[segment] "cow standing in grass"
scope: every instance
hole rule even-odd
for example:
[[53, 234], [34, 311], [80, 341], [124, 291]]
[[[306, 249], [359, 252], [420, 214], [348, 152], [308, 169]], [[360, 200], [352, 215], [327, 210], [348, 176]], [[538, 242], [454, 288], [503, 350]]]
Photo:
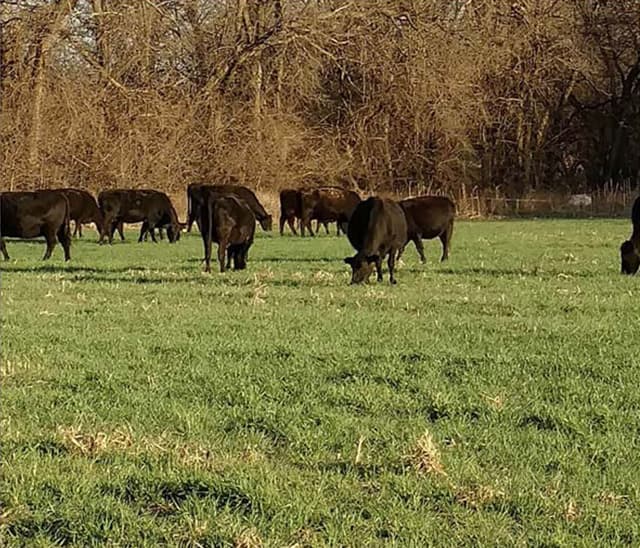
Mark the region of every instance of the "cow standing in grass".
[[382, 269], [382, 262], [387, 255], [390, 280], [392, 284], [396, 283], [394, 273], [396, 257], [407, 241], [407, 223], [403, 209], [393, 200], [372, 197], [361, 202], [354, 210], [348, 225], [347, 235], [350, 242], [357, 252], [355, 256], [345, 258], [345, 262], [352, 267], [352, 278], [351, 283], [361, 283], [368, 280], [375, 265], [378, 283], [383, 280]]
[[31, 239], [43, 236], [46, 240], [46, 249], [43, 260], [49, 259], [56, 244], [56, 238], [63, 247], [65, 260], [69, 262], [71, 241], [70, 224], [70, 208], [68, 199], [62, 194], [46, 190], [31, 192], [5, 192], [0, 194], [0, 249], [6, 261], [10, 258], [6, 248], [4, 237], [12, 237], [24, 239]]
[[281, 237], [283, 234], [285, 223], [287, 223], [294, 235], [297, 235], [295, 224], [297, 220], [301, 219], [302, 215], [301, 200], [301, 194], [300, 190], [294, 189], [285, 189], [280, 192], [280, 209], [279, 230]]
[[630, 239], [624, 242], [620, 247], [621, 261], [621, 273], [631, 275], [636, 274], [640, 266], [640, 197], [638, 197], [633, 204], [631, 216], [632, 226], [632, 233]]
[[328, 222], [337, 222], [337, 232], [339, 236], [341, 228], [344, 231], [352, 213], [361, 200], [356, 192], [337, 187], [327, 186], [318, 188], [301, 190], [301, 210], [302, 214], [301, 225], [301, 234], [305, 236], [305, 228], [309, 231], [310, 235], [315, 236], [310, 222], [315, 219], [326, 226]]
[[[403, 200], [399, 202], [406, 215], [408, 231], [408, 242], [413, 240], [422, 263], [426, 262], [422, 240], [439, 237], [442, 243], [443, 249], [441, 261], [447, 260], [453, 231], [456, 208], [454, 202], [447, 197], [433, 196], [421, 196]], [[403, 245], [400, 255], [405, 250]]]
[[111, 245], [115, 230], [124, 223], [142, 223], [140, 234], [138, 241], [140, 243], [148, 232], [154, 242], [157, 242], [155, 235], [155, 229], [165, 227], [169, 241], [173, 243], [179, 240], [182, 226], [178, 220], [176, 211], [168, 196], [163, 192], [153, 190], [121, 189], [101, 192], [98, 198], [99, 206], [104, 218], [104, 225], [100, 240], [101, 244], [106, 236]]
[[243, 201], [249, 206], [260, 225], [264, 231], [272, 231], [272, 216], [268, 214], [252, 190], [246, 187], [235, 184], [220, 184], [214, 185], [194, 183], [188, 185], [187, 190], [188, 215], [187, 224], [187, 231], [190, 232], [193, 222], [197, 222], [201, 217], [200, 210], [203, 203], [203, 193], [214, 192], [220, 195], [231, 195], [236, 197]]
[[102, 232], [103, 226], [103, 217], [96, 200], [91, 193], [84, 190], [67, 188], [57, 189], [53, 191], [63, 194], [68, 200], [70, 208], [70, 219], [74, 222], [75, 226], [73, 236], [82, 237], [82, 224], [94, 223], [99, 236]]
[[223, 274], [233, 261], [233, 270], [241, 270], [246, 268], [249, 250], [253, 242], [255, 232], [256, 218], [251, 207], [244, 201], [233, 195], [224, 195], [210, 189], [205, 189], [201, 195], [203, 200], [199, 209], [199, 225], [203, 241], [205, 257], [205, 272], [211, 272], [212, 241], [218, 244], [218, 259], [220, 270]]

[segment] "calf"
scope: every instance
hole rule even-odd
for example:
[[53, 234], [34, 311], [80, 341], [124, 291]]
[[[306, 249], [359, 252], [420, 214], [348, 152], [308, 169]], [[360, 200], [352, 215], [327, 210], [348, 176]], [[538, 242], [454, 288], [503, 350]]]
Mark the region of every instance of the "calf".
[[32, 192], [5, 192], [0, 194], [0, 249], [5, 260], [9, 259], [4, 237], [12, 237], [26, 239], [30, 239], [44, 236], [46, 240], [46, 249], [43, 260], [49, 259], [56, 244], [56, 238], [63, 247], [65, 260], [70, 260], [70, 247], [71, 243], [70, 228], [70, 208], [68, 199], [62, 194], [44, 190]]
[[68, 188], [54, 190], [54, 192], [61, 193], [68, 199], [70, 208], [70, 219], [74, 222], [75, 226], [73, 236], [82, 237], [82, 224], [94, 223], [99, 235], [103, 232], [103, 216], [93, 195], [84, 190]]
[[632, 234], [629, 240], [625, 241], [620, 247], [621, 263], [621, 273], [631, 275], [636, 274], [640, 266], [640, 197], [637, 197], [633, 205], [631, 214], [632, 226]]
[[104, 218], [104, 227], [101, 235], [100, 242], [108, 235], [108, 242], [112, 243], [114, 231], [124, 223], [142, 223], [139, 240], [140, 243], [148, 232], [153, 241], [157, 242], [155, 235], [155, 228], [166, 227], [168, 240], [173, 243], [179, 240], [181, 227], [175, 209], [168, 196], [163, 192], [152, 190], [121, 189], [101, 192], [98, 197], [99, 206]]
[[338, 226], [337, 233], [340, 234], [340, 228], [344, 230], [350, 218], [353, 211], [360, 202], [360, 198], [358, 194], [352, 191], [337, 187], [321, 187], [313, 189], [305, 189], [301, 190], [301, 207], [302, 213], [301, 226], [301, 230], [303, 237], [305, 234], [305, 228], [309, 230], [310, 236], [314, 235], [311, 225], [311, 221], [315, 219], [324, 224], [331, 222], [337, 222]]
[[301, 199], [301, 194], [300, 190], [292, 189], [285, 189], [280, 192], [280, 212], [279, 227], [280, 235], [283, 235], [284, 226], [286, 221], [294, 235], [298, 235], [295, 228], [295, 221], [302, 218]]
[[355, 256], [345, 258], [345, 262], [352, 267], [352, 278], [351, 283], [362, 283], [370, 278], [374, 264], [377, 272], [377, 280], [382, 282], [382, 262], [387, 255], [390, 280], [392, 284], [396, 283], [394, 274], [395, 262], [397, 254], [407, 242], [407, 223], [403, 209], [394, 201], [377, 197], [372, 197], [360, 202], [353, 212], [348, 225], [347, 235], [350, 242], [357, 252]]
[[211, 185], [194, 183], [187, 186], [188, 211], [187, 230], [190, 231], [192, 224], [200, 218], [200, 209], [203, 203], [202, 193], [204, 188], [210, 191], [214, 191], [221, 195], [232, 195], [244, 201], [251, 209], [256, 219], [260, 224], [264, 231], [272, 231], [272, 216], [268, 214], [257, 198], [254, 192], [248, 188], [237, 184], [223, 184]]
[[253, 242], [255, 230], [256, 218], [251, 207], [244, 201], [233, 195], [222, 195], [214, 191], [204, 190], [204, 201], [199, 209], [200, 213], [199, 224], [203, 241], [205, 256], [205, 271], [210, 273], [212, 242], [216, 242], [218, 246], [218, 259], [220, 272], [225, 272], [225, 257], [227, 256], [227, 269], [233, 259], [234, 270], [241, 270], [246, 268], [248, 252]]
[[[413, 241], [419, 254], [422, 263], [426, 261], [422, 239], [431, 239], [439, 237], [442, 243], [443, 249], [441, 261], [447, 260], [453, 231], [456, 207], [453, 201], [446, 197], [432, 196], [422, 196], [403, 200], [399, 202], [406, 216], [408, 231], [408, 241]], [[400, 255], [405, 251], [403, 246]]]

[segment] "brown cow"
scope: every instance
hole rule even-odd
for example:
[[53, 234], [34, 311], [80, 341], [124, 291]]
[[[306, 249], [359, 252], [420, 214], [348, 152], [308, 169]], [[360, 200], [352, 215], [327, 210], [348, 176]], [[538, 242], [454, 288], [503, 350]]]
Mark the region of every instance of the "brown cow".
[[227, 269], [233, 259], [234, 270], [246, 269], [248, 253], [254, 239], [256, 219], [255, 215], [247, 203], [233, 195], [223, 195], [209, 189], [204, 189], [202, 194], [203, 200], [199, 209], [199, 224], [203, 241], [205, 256], [205, 271], [210, 273], [212, 242], [216, 242], [218, 246], [218, 260], [221, 273], [225, 273], [225, 257], [227, 257]]
[[286, 222], [295, 236], [297, 234], [295, 227], [295, 221], [302, 218], [301, 201], [301, 191], [296, 189], [285, 189], [280, 192], [280, 208], [279, 231], [282, 237], [285, 224]]
[[[439, 237], [442, 243], [443, 249], [441, 261], [447, 260], [453, 231], [456, 208], [454, 202], [447, 197], [433, 196], [422, 196], [403, 200], [399, 202], [405, 213], [408, 227], [408, 241], [413, 241], [419, 254], [422, 263], [426, 262], [422, 240]], [[400, 255], [405, 251], [403, 246]]]
[[322, 223], [337, 222], [338, 226], [338, 235], [341, 229], [344, 231], [352, 213], [356, 207], [360, 202], [360, 198], [356, 192], [337, 187], [328, 186], [318, 188], [301, 190], [301, 207], [302, 213], [301, 228], [301, 232], [304, 237], [306, 228], [313, 237], [314, 235], [311, 224], [311, 220], [315, 219]]
[[71, 243], [70, 228], [70, 208], [68, 199], [62, 194], [46, 190], [31, 192], [4, 192], [0, 194], [0, 249], [5, 260], [9, 260], [4, 237], [11, 237], [29, 239], [45, 236], [46, 242], [46, 249], [43, 260], [49, 259], [56, 244], [56, 238], [63, 247], [65, 260], [70, 260], [70, 247]]
[[632, 223], [632, 234], [629, 240], [625, 241], [620, 247], [621, 261], [621, 273], [631, 275], [636, 274], [640, 266], [640, 197], [637, 197], [633, 205], [631, 217]]

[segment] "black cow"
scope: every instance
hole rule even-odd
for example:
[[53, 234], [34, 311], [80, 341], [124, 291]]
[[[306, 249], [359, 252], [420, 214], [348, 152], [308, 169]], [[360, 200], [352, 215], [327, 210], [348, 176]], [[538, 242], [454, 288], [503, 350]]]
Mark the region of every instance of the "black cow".
[[65, 195], [69, 202], [70, 208], [70, 219], [74, 222], [75, 226], [73, 236], [77, 236], [82, 237], [82, 224], [94, 223], [99, 235], [103, 232], [103, 217], [96, 200], [91, 193], [84, 190], [67, 188], [55, 189], [54, 191]]
[[352, 266], [352, 283], [361, 283], [369, 279], [374, 265], [377, 271], [377, 280], [382, 282], [382, 262], [387, 254], [390, 279], [391, 284], [397, 283], [394, 276], [395, 261], [397, 254], [407, 242], [407, 223], [403, 209], [393, 200], [372, 197], [360, 202], [353, 212], [348, 225], [347, 235], [350, 242], [357, 252], [356, 256], [345, 258], [345, 262]]
[[358, 193], [338, 187], [329, 186], [312, 189], [305, 189], [301, 190], [301, 207], [302, 211], [301, 230], [303, 237], [305, 234], [305, 228], [309, 230], [310, 235], [315, 236], [310, 223], [314, 218], [327, 227], [326, 223], [333, 222], [338, 223], [337, 232], [338, 236], [342, 227], [343, 232], [354, 209], [361, 201]]
[[70, 247], [71, 243], [70, 226], [70, 208], [68, 199], [62, 194], [44, 190], [32, 192], [5, 192], [0, 194], [0, 249], [5, 260], [9, 259], [4, 238], [9, 237], [28, 239], [44, 236], [46, 240], [46, 249], [43, 260], [49, 259], [56, 244], [56, 238], [63, 247], [65, 260], [70, 260]]
[[629, 240], [625, 241], [620, 247], [621, 261], [621, 273], [631, 275], [636, 274], [640, 266], [640, 197], [637, 197], [633, 205], [631, 214], [632, 228], [632, 234]]
[[237, 184], [220, 184], [214, 185], [194, 183], [188, 185], [187, 190], [188, 212], [187, 229], [190, 233], [193, 222], [201, 218], [200, 209], [203, 202], [202, 194], [204, 189], [212, 190], [221, 195], [232, 195], [244, 201], [252, 210], [256, 219], [260, 224], [263, 230], [268, 231], [272, 231], [272, 216], [268, 214], [257, 198], [254, 192], [248, 188]]
[[108, 236], [108, 242], [112, 243], [114, 233], [117, 227], [123, 223], [142, 223], [140, 234], [138, 242], [142, 241], [145, 235], [149, 233], [153, 241], [157, 242], [155, 235], [155, 228], [166, 227], [168, 240], [173, 243], [179, 240], [182, 226], [179, 222], [175, 209], [168, 196], [163, 192], [152, 190], [119, 189], [101, 192], [98, 197], [99, 206], [104, 218], [104, 228], [99, 242], [103, 242], [105, 236]]
[[210, 273], [212, 242], [216, 242], [218, 246], [218, 260], [221, 272], [225, 272], [225, 257], [227, 257], [227, 269], [233, 259], [234, 270], [241, 270], [246, 268], [249, 249], [253, 242], [255, 231], [256, 217], [251, 207], [241, 199], [233, 195], [223, 195], [215, 191], [204, 189], [202, 195], [204, 200], [199, 209], [199, 224], [203, 241], [205, 256], [205, 271]]
[[[439, 237], [442, 243], [443, 249], [441, 261], [448, 259], [451, 238], [452, 238], [456, 208], [455, 203], [446, 197], [434, 196], [421, 196], [403, 200], [399, 202], [406, 215], [408, 231], [408, 241], [413, 241], [419, 254], [422, 263], [426, 262], [422, 240]], [[404, 246], [400, 253], [404, 251]]]

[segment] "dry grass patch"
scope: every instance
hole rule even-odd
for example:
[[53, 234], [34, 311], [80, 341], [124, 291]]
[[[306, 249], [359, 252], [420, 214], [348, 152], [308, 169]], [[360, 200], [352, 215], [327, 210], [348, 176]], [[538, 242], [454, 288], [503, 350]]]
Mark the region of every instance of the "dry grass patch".
[[598, 494], [597, 498], [600, 503], [605, 504], [611, 506], [622, 506], [626, 505], [629, 497], [622, 495], [618, 495], [612, 492], [605, 491]]
[[427, 430], [416, 442], [411, 452], [406, 458], [420, 475], [431, 475], [431, 474], [443, 476], [447, 475], [441, 460], [440, 452], [430, 432]]
[[178, 441], [168, 435], [163, 435], [155, 438], [144, 436], [136, 436], [130, 427], [121, 427], [109, 432], [88, 432], [77, 426], [64, 427], [60, 426], [57, 432], [60, 440], [69, 452], [92, 458], [104, 453], [123, 453], [133, 456], [138, 456], [143, 454], [162, 455], [168, 456], [181, 465], [187, 468], [212, 471], [220, 471], [233, 466], [239, 463], [252, 464], [264, 461], [265, 456], [252, 446], [247, 446], [240, 454], [216, 455], [211, 448], [192, 442], [186, 443]]
[[457, 502], [468, 508], [476, 509], [480, 508], [486, 504], [502, 498], [506, 495], [504, 492], [491, 486], [483, 485], [478, 485], [468, 488], [459, 488], [455, 495]]
[[247, 529], [240, 534], [234, 541], [234, 548], [260, 548], [264, 545], [263, 541], [258, 532], [254, 529]]
[[565, 506], [563, 514], [564, 519], [568, 522], [573, 522], [578, 520], [581, 514], [580, 508], [578, 506], [575, 500], [572, 497]]

